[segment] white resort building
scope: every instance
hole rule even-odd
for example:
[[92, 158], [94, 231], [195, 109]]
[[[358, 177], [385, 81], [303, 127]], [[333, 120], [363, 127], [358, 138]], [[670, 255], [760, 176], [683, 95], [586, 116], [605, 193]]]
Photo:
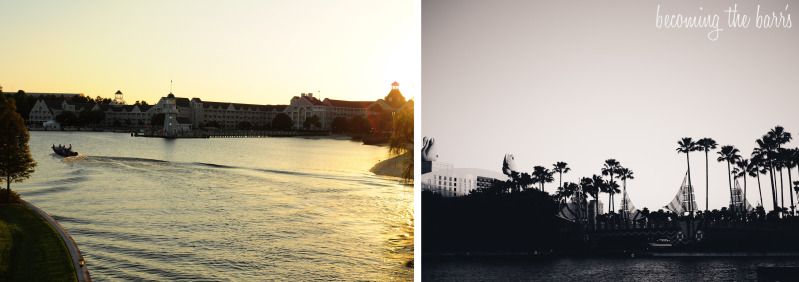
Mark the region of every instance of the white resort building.
[[446, 197], [455, 197], [468, 195], [471, 191], [482, 188], [489, 188], [497, 181], [506, 181], [508, 177], [498, 172], [483, 169], [465, 168], [452, 168], [451, 166], [434, 163], [432, 171], [422, 175], [422, 189], [438, 193]]

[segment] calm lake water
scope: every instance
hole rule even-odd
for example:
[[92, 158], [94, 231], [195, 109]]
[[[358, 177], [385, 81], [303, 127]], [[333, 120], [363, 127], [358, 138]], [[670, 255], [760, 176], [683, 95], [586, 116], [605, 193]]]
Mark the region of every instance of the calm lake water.
[[[398, 184], [396, 179], [375, 176], [367, 170], [377, 162], [387, 157], [387, 149], [343, 140], [287, 138], [237, 139], [189, 139], [171, 140], [131, 137], [127, 134], [72, 132], [31, 132], [30, 148], [38, 165], [32, 179], [12, 187], [26, 199], [54, 216], [72, 235], [83, 253], [92, 276], [97, 281], [122, 280], [195, 280], [412, 280], [413, 270], [404, 265], [413, 258], [413, 187]], [[53, 143], [71, 144], [81, 156], [65, 160], [52, 154], [50, 147]]]
[[457, 258], [444, 257], [430, 258], [424, 257], [423, 261], [422, 276], [424, 281], [756, 281], [758, 267], [799, 267], [799, 259], [795, 258], [614, 258], [563, 258], [541, 259], [503, 259], [499, 258], [483, 259]]

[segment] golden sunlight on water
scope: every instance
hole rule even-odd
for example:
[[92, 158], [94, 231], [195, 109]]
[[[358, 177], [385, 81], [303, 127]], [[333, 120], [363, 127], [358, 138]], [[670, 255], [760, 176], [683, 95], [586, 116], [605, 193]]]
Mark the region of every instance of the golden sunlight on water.
[[[93, 277], [99, 281], [118, 280], [412, 280], [413, 270], [405, 265], [413, 259], [413, 187], [399, 184], [397, 180], [373, 175], [367, 171], [373, 164], [387, 156], [387, 149], [348, 141], [323, 139], [313, 140], [296, 138], [170, 140], [131, 137], [127, 134], [31, 132], [31, 149], [39, 165], [32, 179], [16, 188], [24, 198], [52, 214], [72, 235], [83, 252]], [[71, 144], [82, 156], [66, 161], [51, 154], [50, 145], [54, 143]]]

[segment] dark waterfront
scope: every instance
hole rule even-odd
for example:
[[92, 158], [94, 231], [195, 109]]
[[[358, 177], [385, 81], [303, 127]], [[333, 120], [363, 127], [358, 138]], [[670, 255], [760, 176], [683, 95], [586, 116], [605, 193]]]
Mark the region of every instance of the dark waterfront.
[[422, 276], [424, 281], [732, 281], [756, 281], [758, 267], [799, 267], [799, 258], [769, 257], [723, 257], [641, 258], [597, 257], [583, 258], [495, 258], [431, 257], [424, 256], [422, 264]]

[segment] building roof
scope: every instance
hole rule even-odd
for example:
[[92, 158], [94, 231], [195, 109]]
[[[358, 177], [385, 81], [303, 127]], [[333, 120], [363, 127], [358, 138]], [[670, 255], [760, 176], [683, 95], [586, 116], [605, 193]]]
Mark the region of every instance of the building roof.
[[190, 100], [187, 98], [176, 98], [176, 105], [179, 107], [190, 107]]
[[394, 108], [398, 108], [402, 106], [406, 101], [405, 97], [402, 95], [399, 89], [392, 89], [387, 95], [384, 99], [386, 102]]
[[119, 90], [118, 90], [114, 93], [117, 94], [121, 94], [123, 93]]
[[304, 95], [302, 96], [294, 96], [302, 99], [303, 99], [307, 101], [313, 105], [325, 106], [327, 104], [312, 96]]
[[228, 109], [231, 105], [237, 110], [241, 110], [264, 111], [275, 111], [273, 110], [281, 111], [285, 109], [286, 105], [266, 105], [250, 104], [234, 103], [224, 102], [220, 102], [204, 101], [203, 104], [203, 108], [222, 109]]
[[267, 105], [267, 107], [271, 107], [274, 111], [282, 112], [289, 106], [287, 105]]
[[46, 100], [42, 99], [50, 110], [61, 110], [62, 108], [62, 104], [63, 100], [52, 100], [48, 99]]
[[99, 107], [101, 111], [107, 111], [110, 107], [109, 105], [104, 103], [97, 104]]
[[[25, 95], [36, 97], [46, 96], [50, 95], [55, 96], [70, 97], [77, 96], [81, 96], [84, 94], [80, 93], [47, 93], [29, 92], [31, 93], [25, 92]], [[7, 92], [6, 92], [4, 93], [11, 94]]]
[[327, 99], [327, 97], [324, 101], [325, 104], [335, 107], [356, 108], [368, 108], [375, 101], [349, 101], [341, 100]]

